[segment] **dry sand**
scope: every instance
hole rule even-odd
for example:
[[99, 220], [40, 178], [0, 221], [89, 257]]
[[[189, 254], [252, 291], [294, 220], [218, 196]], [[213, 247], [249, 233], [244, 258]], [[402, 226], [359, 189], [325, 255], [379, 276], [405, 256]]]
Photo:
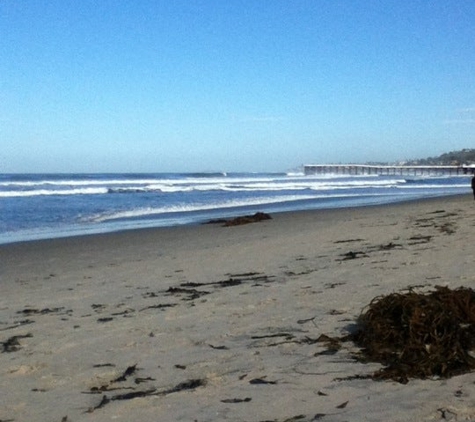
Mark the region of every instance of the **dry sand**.
[[351, 331], [363, 307], [376, 297], [414, 286], [475, 287], [475, 203], [469, 195], [393, 205], [342, 210], [291, 213], [272, 216], [272, 220], [236, 227], [213, 225], [135, 231], [0, 246], [0, 421], [30, 422], [91, 421], [334, 421], [416, 421], [475, 420], [475, 373], [447, 379], [413, 380], [405, 385], [390, 381], [344, 378], [372, 373], [381, 366], [356, 362], [351, 355], [357, 348], [349, 341], [332, 355], [324, 344], [314, 342], [321, 335], [340, 336]]

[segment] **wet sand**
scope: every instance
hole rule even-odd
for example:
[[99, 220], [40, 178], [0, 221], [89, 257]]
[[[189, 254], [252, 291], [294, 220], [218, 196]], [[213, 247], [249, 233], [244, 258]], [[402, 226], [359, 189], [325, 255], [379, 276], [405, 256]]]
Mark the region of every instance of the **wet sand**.
[[234, 421], [414, 421], [475, 420], [475, 373], [445, 379], [411, 380], [408, 384], [357, 378], [381, 368], [379, 364], [362, 364], [353, 359], [356, 348], [350, 341], [334, 352], [318, 339], [322, 334], [333, 337], [350, 333], [361, 310], [375, 297], [416, 286], [426, 290], [437, 285], [475, 287], [475, 201], [468, 195], [390, 205], [339, 210], [275, 214], [271, 220], [235, 227], [212, 225], [126, 231], [119, 233], [20, 243], [0, 246], [0, 421]]

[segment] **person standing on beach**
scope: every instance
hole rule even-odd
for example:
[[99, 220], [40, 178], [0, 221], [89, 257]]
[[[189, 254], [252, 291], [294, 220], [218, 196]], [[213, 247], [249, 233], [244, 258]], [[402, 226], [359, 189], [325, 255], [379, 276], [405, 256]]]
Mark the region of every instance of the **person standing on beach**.
[[473, 191], [474, 197], [474, 201], [475, 199], [475, 173], [474, 176], [472, 178], [471, 183], [471, 187]]

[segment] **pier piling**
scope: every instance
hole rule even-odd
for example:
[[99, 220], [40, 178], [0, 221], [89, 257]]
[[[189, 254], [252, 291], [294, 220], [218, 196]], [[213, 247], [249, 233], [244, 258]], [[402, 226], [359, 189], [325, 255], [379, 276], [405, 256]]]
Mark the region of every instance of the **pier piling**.
[[384, 165], [341, 164], [310, 164], [304, 166], [304, 175], [334, 174], [347, 175], [396, 175], [427, 176], [450, 175], [461, 175], [474, 174], [475, 168], [468, 166], [408, 166], [402, 165], [398, 166]]

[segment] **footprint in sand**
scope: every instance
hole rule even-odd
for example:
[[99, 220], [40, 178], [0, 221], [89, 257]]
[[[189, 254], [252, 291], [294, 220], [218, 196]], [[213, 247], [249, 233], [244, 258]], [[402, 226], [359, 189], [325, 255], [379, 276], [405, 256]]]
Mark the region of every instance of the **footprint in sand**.
[[39, 363], [35, 365], [21, 365], [12, 367], [7, 371], [9, 374], [18, 375], [28, 375], [32, 373], [36, 372], [46, 367], [47, 365], [43, 363]]

